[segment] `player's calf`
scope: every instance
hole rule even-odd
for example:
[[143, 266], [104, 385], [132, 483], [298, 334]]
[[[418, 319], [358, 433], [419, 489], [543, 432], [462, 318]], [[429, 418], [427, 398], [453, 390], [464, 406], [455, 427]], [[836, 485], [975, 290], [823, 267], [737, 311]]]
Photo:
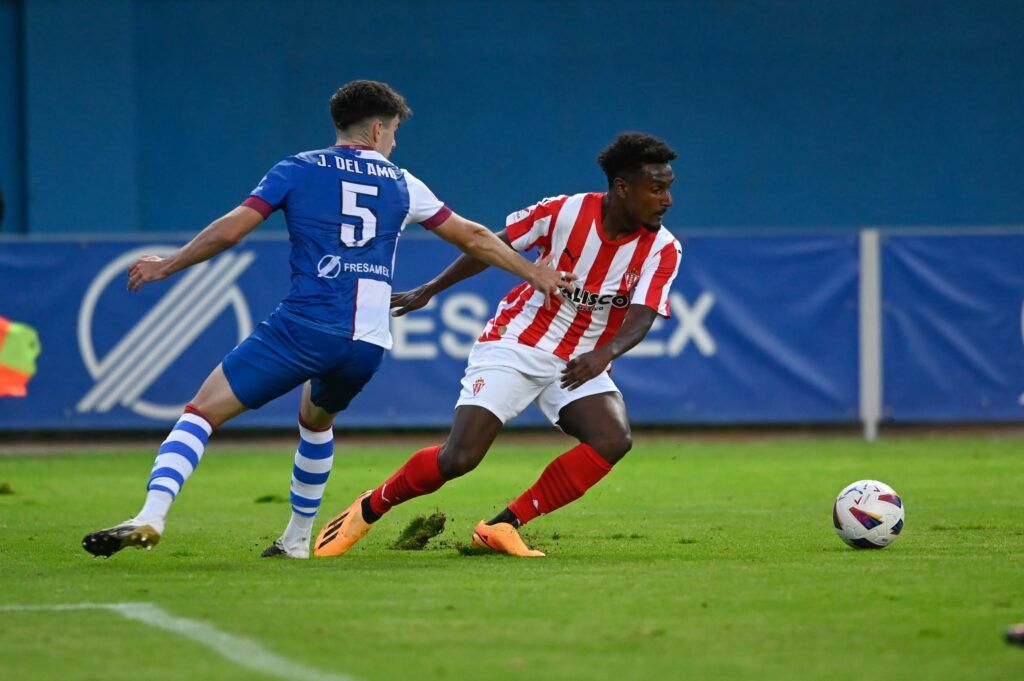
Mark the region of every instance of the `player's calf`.
[[369, 523], [373, 523], [394, 506], [416, 497], [428, 494], [440, 488], [448, 479], [440, 472], [439, 461], [440, 445], [419, 450], [397, 471], [380, 486], [372, 491], [362, 503], [364, 516]]
[[[535, 484], [521, 494], [506, 510], [518, 520], [520, 525], [525, 524], [537, 517], [551, 512], [578, 499], [591, 487], [601, 480], [611, 470], [612, 465], [607, 461], [590, 445], [582, 443], [557, 458], [548, 465]], [[504, 512], [490, 522], [495, 524], [508, 521]]]
[[333, 464], [334, 437], [331, 425], [316, 430], [300, 418], [299, 427], [300, 437], [294, 460], [290, 486], [291, 518], [282, 536], [260, 554], [263, 558], [282, 555], [293, 558], [308, 558], [311, 533]]

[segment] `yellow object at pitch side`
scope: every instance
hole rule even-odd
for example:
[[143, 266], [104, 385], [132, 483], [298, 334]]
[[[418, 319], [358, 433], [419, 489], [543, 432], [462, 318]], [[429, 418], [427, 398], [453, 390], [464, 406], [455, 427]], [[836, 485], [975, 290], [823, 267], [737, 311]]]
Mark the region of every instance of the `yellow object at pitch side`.
[[37, 371], [35, 362], [41, 351], [41, 347], [38, 334], [34, 328], [25, 324], [10, 321], [0, 316], [0, 397], [23, 397], [27, 395], [27, 383]]

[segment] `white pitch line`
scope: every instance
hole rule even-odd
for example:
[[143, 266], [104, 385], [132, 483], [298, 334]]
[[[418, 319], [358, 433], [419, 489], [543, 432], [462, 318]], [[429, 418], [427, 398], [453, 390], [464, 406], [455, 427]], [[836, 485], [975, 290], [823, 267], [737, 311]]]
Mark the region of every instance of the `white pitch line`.
[[356, 677], [321, 671], [281, 657], [252, 641], [220, 630], [210, 624], [173, 615], [151, 603], [81, 603], [77, 604], [38, 605], [12, 605], [0, 606], [0, 612], [103, 610], [113, 612], [127, 619], [137, 621], [185, 637], [213, 650], [225, 658], [241, 666], [256, 672], [290, 680], [303, 681], [357, 681]]

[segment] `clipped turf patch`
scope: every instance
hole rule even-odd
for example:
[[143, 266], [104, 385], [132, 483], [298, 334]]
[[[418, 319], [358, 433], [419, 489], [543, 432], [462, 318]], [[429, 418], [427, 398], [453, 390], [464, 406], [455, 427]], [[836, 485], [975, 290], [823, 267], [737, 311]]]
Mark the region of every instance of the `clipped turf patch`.
[[429, 541], [443, 532], [447, 518], [443, 512], [436, 512], [428, 516], [416, 516], [409, 522], [399, 537], [389, 548], [397, 550], [423, 550]]
[[0, 482], [0, 495], [12, 495], [15, 493], [10, 483], [6, 481], [2, 481], [4, 482]]

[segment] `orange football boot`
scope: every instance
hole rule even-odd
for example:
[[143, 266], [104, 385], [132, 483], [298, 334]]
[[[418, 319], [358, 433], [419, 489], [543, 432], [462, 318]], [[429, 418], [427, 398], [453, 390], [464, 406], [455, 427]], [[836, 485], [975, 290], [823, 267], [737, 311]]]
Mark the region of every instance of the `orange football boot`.
[[481, 520], [476, 527], [473, 536], [473, 545], [482, 548], [519, 557], [542, 557], [546, 555], [542, 552], [527, 547], [514, 526], [508, 523], [497, 523], [493, 525], [487, 525], [485, 521]]
[[334, 517], [323, 527], [318, 535], [314, 544], [314, 556], [321, 557], [341, 556], [345, 553], [358, 541], [368, 533], [372, 526], [364, 519], [361, 506], [362, 500], [371, 494], [372, 490], [361, 495], [342, 513]]

